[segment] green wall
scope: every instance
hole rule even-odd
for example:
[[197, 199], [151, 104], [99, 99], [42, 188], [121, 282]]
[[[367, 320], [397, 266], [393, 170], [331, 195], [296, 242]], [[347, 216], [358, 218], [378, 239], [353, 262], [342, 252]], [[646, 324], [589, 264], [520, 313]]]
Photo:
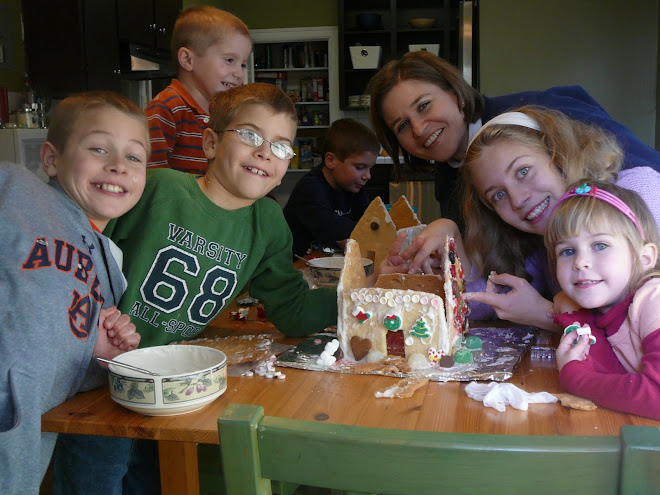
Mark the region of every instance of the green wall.
[[656, 90], [658, 86], [658, 49], [659, 9], [657, 0], [563, 0], [541, 1], [517, 0], [480, 0], [481, 91], [488, 95], [497, 95], [525, 90], [542, 89], [556, 85], [580, 84], [588, 90], [615, 119], [630, 127], [642, 141], [652, 146], [656, 141]]
[[184, 0], [184, 7], [199, 4], [204, 4], [214, 6], [232, 12], [244, 21], [250, 29], [316, 26], [332, 26], [337, 25], [337, 0], [280, 0], [256, 1], [234, 0], [216, 1], [208, 0], [202, 1]]

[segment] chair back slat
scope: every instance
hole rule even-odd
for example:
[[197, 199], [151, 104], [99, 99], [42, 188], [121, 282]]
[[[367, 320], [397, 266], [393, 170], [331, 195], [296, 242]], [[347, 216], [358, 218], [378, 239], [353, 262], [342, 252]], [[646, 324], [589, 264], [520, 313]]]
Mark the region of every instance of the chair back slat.
[[[219, 421], [219, 434], [228, 493], [262, 495], [270, 492], [269, 479], [355, 492], [386, 494], [428, 494], [449, 493], [453, 495], [486, 493], [490, 495], [524, 493], [536, 495], [566, 493], [610, 495], [619, 494], [622, 451], [622, 439], [614, 436], [529, 436], [428, 432], [385, 429], [322, 423], [264, 416], [262, 407], [230, 404]], [[633, 460], [644, 455], [634, 429], [627, 434], [632, 447], [627, 455]], [[653, 457], [644, 468], [630, 467], [628, 477], [640, 474], [647, 477], [652, 471]], [[651, 438], [650, 444], [657, 456], [660, 441]], [[660, 463], [655, 463], [656, 474]]]

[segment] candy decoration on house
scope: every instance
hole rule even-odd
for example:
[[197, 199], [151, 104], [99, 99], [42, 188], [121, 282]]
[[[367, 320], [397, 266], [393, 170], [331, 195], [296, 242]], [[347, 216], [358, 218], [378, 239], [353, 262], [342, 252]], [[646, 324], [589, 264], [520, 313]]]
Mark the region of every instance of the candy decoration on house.
[[458, 349], [453, 356], [455, 363], [460, 364], [467, 364], [473, 362], [473, 357], [472, 352], [466, 349]]
[[353, 314], [357, 319], [360, 323], [364, 323], [366, 321], [371, 318], [371, 314], [365, 311], [362, 307], [358, 306], [354, 312], [353, 313]]
[[432, 347], [430, 347], [428, 353], [429, 361], [433, 363], [438, 363], [441, 359], [444, 354], [442, 350], [438, 351], [438, 350]]
[[467, 336], [464, 343], [466, 349], [473, 350], [478, 350], [482, 349], [483, 345], [481, 338], [477, 336]]
[[386, 315], [384, 319], [384, 326], [390, 331], [396, 331], [400, 329], [402, 322], [401, 317], [395, 314]]
[[430, 338], [431, 335], [429, 334], [426, 321], [422, 316], [416, 322], [413, 328], [410, 333], [412, 335], [421, 339], [425, 339]]

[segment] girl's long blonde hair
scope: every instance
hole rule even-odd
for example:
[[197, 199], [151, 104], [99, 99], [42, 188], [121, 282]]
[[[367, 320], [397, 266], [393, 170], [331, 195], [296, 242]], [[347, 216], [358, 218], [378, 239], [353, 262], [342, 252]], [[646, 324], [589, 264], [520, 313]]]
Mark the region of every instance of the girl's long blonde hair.
[[463, 176], [463, 212], [466, 223], [464, 239], [467, 253], [481, 274], [490, 272], [509, 273], [530, 280], [525, 268], [525, 259], [543, 246], [541, 237], [515, 229], [504, 222], [482, 199], [472, 183], [471, 173], [477, 167], [488, 167], [487, 163], [479, 162], [483, 153], [497, 143], [504, 141], [525, 146], [531, 149], [548, 155], [563, 176], [567, 185], [581, 178], [606, 181], [615, 180], [623, 159], [623, 153], [614, 136], [604, 130], [570, 119], [560, 112], [539, 107], [526, 106], [513, 111], [525, 113], [539, 124], [539, 130], [508, 124], [495, 124], [483, 130], [469, 146], [461, 168]]
[[633, 211], [639, 222], [644, 233], [644, 238], [631, 220], [617, 208], [603, 200], [593, 196], [581, 195], [567, 198], [558, 205], [549, 222], [544, 239], [547, 250], [549, 265], [555, 277], [557, 258], [555, 250], [558, 243], [565, 239], [579, 235], [581, 229], [585, 229], [591, 233], [604, 232], [625, 238], [633, 261], [633, 267], [628, 286], [631, 293], [650, 278], [660, 276], [660, 257], [655, 266], [645, 270], [641, 263], [639, 254], [646, 243], [651, 243], [660, 248], [658, 228], [654, 217], [643, 199], [635, 192], [608, 182], [582, 179], [569, 186], [568, 190], [583, 184], [601, 189], [614, 195], [620, 199]]

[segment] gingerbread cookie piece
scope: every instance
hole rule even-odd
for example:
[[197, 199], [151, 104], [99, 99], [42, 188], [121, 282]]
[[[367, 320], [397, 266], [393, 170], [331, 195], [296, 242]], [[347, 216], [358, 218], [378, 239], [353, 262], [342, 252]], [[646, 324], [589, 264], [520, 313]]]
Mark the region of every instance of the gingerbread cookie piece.
[[380, 197], [376, 197], [371, 203], [351, 233], [350, 238], [358, 241], [363, 257], [371, 259], [371, 254], [373, 254], [374, 266], [376, 268], [380, 265], [381, 261], [386, 258], [393, 243], [396, 237], [396, 228], [383, 202]]
[[443, 277], [435, 275], [415, 275], [395, 273], [393, 274], [380, 274], [374, 286], [375, 287], [408, 290], [413, 290], [436, 294], [444, 297]]
[[410, 227], [422, 225], [412, 207], [405, 196], [401, 196], [391, 207], [389, 213], [392, 220], [397, 230], [404, 229]]
[[402, 379], [396, 384], [381, 391], [375, 391], [375, 398], [407, 398], [412, 396], [416, 390], [428, 384], [429, 380], [427, 379], [421, 379], [410, 378], [406, 379]]
[[597, 405], [588, 399], [567, 393], [555, 393], [551, 394], [558, 398], [562, 405], [563, 406], [568, 408], [586, 411], [591, 411], [597, 409]]

